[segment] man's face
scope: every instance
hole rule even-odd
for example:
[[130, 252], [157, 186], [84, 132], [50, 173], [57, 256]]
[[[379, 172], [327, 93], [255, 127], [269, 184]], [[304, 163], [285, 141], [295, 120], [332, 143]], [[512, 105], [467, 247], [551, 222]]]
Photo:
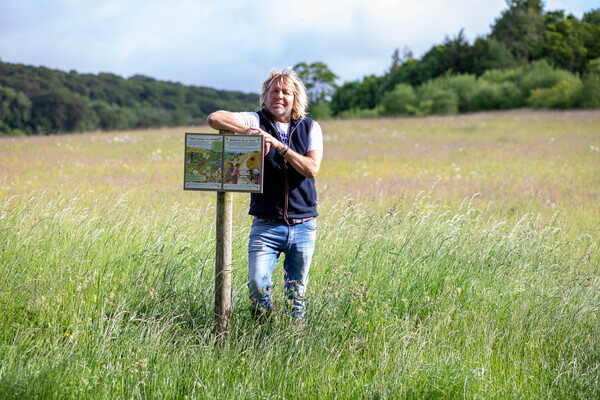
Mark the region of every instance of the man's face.
[[293, 87], [290, 83], [284, 80], [273, 84], [270, 88], [267, 94], [266, 105], [267, 110], [270, 112], [274, 119], [280, 122], [289, 122], [290, 120], [294, 100]]

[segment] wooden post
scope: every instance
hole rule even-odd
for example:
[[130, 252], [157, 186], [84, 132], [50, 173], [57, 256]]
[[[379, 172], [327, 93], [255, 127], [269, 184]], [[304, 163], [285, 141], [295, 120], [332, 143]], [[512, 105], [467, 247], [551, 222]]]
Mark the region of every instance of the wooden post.
[[[217, 336], [223, 336], [228, 334], [230, 326], [231, 304], [231, 286], [232, 220], [232, 205], [233, 193], [229, 192], [217, 192], [216, 229], [215, 286], [215, 325]], [[220, 131], [220, 133], [229, 133], [226, 131]]]
[[232, 202], [233, 194], [230, 192], [217, 192], [217, 199], [216, 236], [216, 254], [215, 277], [215, 315], [216, 331], [218, 335], [226, 334], [229, 332], [231, 308], [231, 262], [232, 240]]

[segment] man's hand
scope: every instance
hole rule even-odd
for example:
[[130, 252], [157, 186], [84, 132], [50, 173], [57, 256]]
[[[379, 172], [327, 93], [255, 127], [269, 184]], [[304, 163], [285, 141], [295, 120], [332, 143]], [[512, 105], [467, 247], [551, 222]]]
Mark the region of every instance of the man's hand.
[[264, 144], [264, 151], [265, 155], [270, 151], [271, 147], [274, 147], [279, 152], [277, 144], [274, 144], [275, 142], [282, 146], [284, 145], [278, 140], [263, 130], [259, 128], [251, 128], [251, 134], [255, 135], [259, 135], [263, 136]]
[[[310, 151], [305, 155], [300, 154], [290, 149], [289, 149], [284, 156], [295, 170], [302, 175], [308, 178], [315, 178], [319, 170], [322, 157], [322, 153], [318, 151]], [[277, 152], [281, 152], [285, 149], [286, 145], [273, 136], [259, 128], [251, 128], [252, 134], [261, 135], [263, 136], [265, 145], [265, 155], [269, 151], [272, 146]]]

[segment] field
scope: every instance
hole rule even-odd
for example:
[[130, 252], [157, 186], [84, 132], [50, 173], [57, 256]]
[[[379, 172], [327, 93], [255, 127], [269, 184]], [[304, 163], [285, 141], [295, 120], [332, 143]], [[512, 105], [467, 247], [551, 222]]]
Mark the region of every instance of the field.
[[317, 181], [320, 214], [318, 240], [309, 287], [309, 310], [305, 326], [294, 325], [284, 310], [281, 267], [275, 272], [275, 313], [268, 322], [254, 322], [248, 311], [246, 276], [249, 195], [234, 194], [233, 293], [232, 329], [228, 341], [218, 341], [212, 333], [216, 194], [182, 191], [184, 131], [211, 132], [205, 127], [0, 139], [0, 399], [25, 398], [201, 398], [321, 399], [325, 398], [480, 399], [600, 399], [600, 111], [548, 112], [526, 110], [450, 117], [340, 121], [323, 122], [325, 155]]

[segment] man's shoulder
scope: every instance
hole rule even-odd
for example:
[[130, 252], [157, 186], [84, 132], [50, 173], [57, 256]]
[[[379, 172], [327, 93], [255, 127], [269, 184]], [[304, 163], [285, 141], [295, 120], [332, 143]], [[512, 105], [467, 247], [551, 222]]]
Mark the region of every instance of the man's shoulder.
[[242, 111], [240, 112], [234, 112], [233, 114], [234, 116], [239, 122], [251, 127], [257, 127], [259, 123], [259, 117], [257, 112], [251, 111]]
[[318, 124], [317, 121], [305, 116], [297, 123], [300, 124], [304, 124], [309, 127], [311, 127], [315, 124]]
[[238, 115], [246, 115], [256, 117], [258, 117], [258, 113], [255, 111], [236, 111], [238, 112], [233, 112], [233, 114]]
[[321, 131], [321, 127], [318, 121], [314, 119], [312, 119], [308, 117], [304, 117], [303, 119], [303, 123], [305, 123], [309, 130], [311, 132], [315, 130]]

